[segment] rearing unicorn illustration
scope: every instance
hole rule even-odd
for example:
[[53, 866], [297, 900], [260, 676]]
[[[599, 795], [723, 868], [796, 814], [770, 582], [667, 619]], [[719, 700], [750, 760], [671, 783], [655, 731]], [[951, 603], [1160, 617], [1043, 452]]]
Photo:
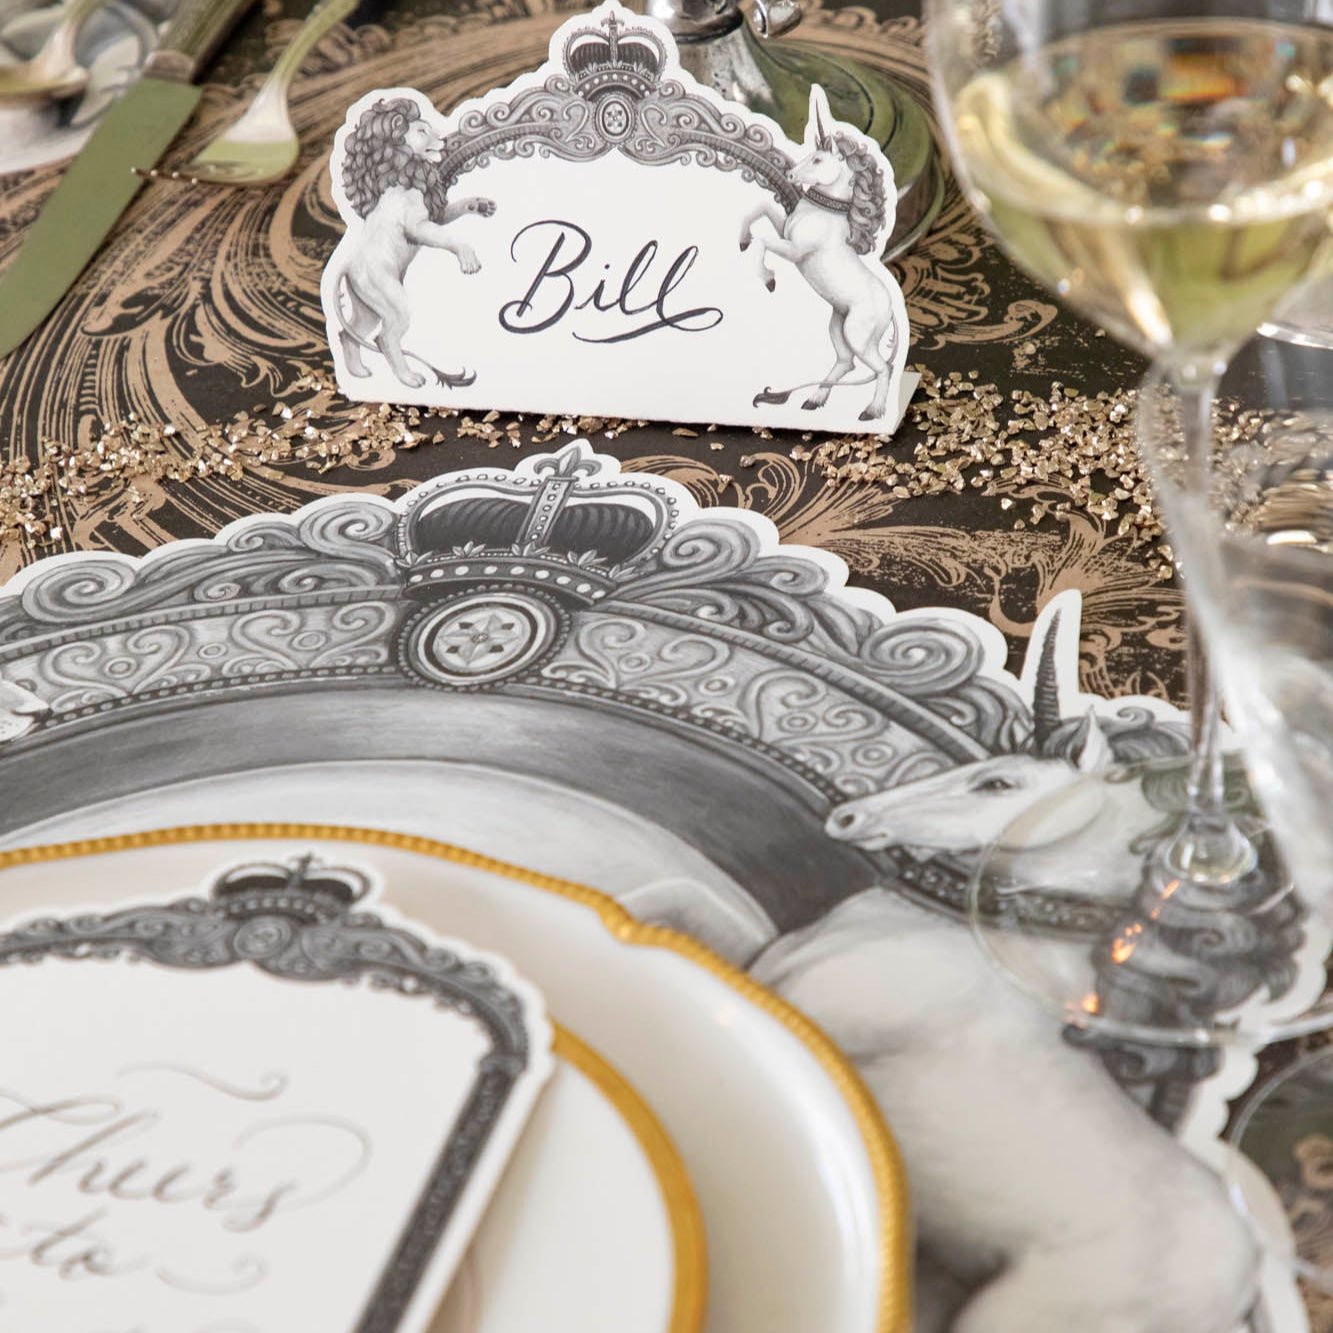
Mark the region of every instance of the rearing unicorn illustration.
[[[897, 213], [892, 168], [872, 142], [846, 126], [832, 121], [825, 92], [817, 84], [811, 88], [805, 144], [809, 151], [787, 174], [800, 195], [786, 214], [772, 201], [759, 207], [743, 221], [739, 244], [742, 251], [753, 249], [757, 273], [771, 292], [776, 282], [769, 255], [790, 261], [812, 289], [832, 307], [829, 328], [836, 361], [822, 379], [783, 390], [765, 389], [754, 397], [753, 404], [781, 404], [801, 389], [813, 390], [802, 406], [810, 411], [824, 406], [835, 386], [874, 383], [873, 397], [859, 417], [865, 422], [886, 418], [885, 429], [897, 427], [898, 403], [890, 413], [890, 394], [902, 375], [906, 360], [908, 320], [900, 288], [878, 260]], [[860, 379], [847, 380], [859, 360], [869, 373]], [[766, 220], [775, 234], [771, 238], [756, 229]]]

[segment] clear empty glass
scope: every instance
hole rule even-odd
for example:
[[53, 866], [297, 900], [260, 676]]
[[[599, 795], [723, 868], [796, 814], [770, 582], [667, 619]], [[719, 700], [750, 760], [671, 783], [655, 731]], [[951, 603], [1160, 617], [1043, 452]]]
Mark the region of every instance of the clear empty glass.
[[1304, 899], [1315, 905], [1333, 896], [1333, 351], [1261, 340], [1239, 358], [1224, 382], [1212, 456], [1199, 468], [1186, 455], [1173, 422], [1178, 402], [1159, 376], [1144, 383], [1140, 432], [1173, 544], [1187, 581], [1191, 607], [1209, 641], [1230, 720], [1240, 735], [1253, 781]]
[[[1105, 741], [1105, 759], [1034, 802], [996, 841], [979, 868], [973, 888], [973, 921], [986, 950], [1019, 983], [1075, 1025], [1134, 1040], [1198, 1045], [1255, 1044], [1333, 1025], [1325, 966], [1333, 937], [1333, 352], [1260, 338], [1246, 347], [1225, 377], [1210, 451], [1194, 459], [1180, 430], [1181, 396], [1161, 370], [1150, 375], [1139, 392], [1140, 439], [1187, 584], [1190, 612], [1208, 640], [1249, 775], [1235, 754], [1218, 765], [1223, 808], [1254, 853], [1234, 874], [1196, 878], [1175, 871], [1170, 853], [1191, 816], [1190, 771], [1178, 757], [1129, 759]], [[1042, 918], [1022, 911], [1024, 895], [1034, 886], [1099, 909], [1085, 941], [1057, 941]]]

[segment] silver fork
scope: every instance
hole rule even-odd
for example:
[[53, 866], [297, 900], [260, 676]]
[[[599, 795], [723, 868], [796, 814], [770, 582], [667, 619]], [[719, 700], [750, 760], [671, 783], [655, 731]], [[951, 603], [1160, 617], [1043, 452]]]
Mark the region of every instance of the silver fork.
[[239, 120], [180, 169], [160, 175], [196, 183], [239, 185], [267, 184], [287, 174], [297, 159], [300, 141], [291, 123], [288, 106], [289, 90], [306, 57], [327, 33], [354, 10], [359, 0], [322, 0], [312, 9]]

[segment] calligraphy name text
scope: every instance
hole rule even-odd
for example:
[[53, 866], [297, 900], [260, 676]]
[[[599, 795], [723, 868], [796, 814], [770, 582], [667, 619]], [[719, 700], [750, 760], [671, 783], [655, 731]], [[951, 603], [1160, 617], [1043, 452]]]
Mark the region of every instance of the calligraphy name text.
[[[611, 274], [611, 264], [602, 264], [602, 275], [593, 282], [585, 267], [593, 252], [592, 235], [571, 221], [549, 219], [529, 224], [517, 233], [510, 245], [510, 257], [518, 264], [520, 251], [542, 257], [523, 296], [505, 303], [498, 314], [501, 327], [514, 334], [535, 334], [554, 327], [571, 314], [584, 311], [611, 318], [618, 326], [599, 336], [573, 328], [572, 336], [582, 342], [606, 344], [624, 342], [666, 329], [689, 333], [705, 332], [720, 323], [724, 314], [718, 307], [702, 305], [681, 310], [679, 293], [698, 257], [698, 246], [686, 246], [655, 280], [649, 273], [658, 264], [659, 244], [655, 239], [644, 243], [619, 279]], [[598, 319], [596, 326], [584, 315], [583, 328], [609, 328], [607, 319]]]

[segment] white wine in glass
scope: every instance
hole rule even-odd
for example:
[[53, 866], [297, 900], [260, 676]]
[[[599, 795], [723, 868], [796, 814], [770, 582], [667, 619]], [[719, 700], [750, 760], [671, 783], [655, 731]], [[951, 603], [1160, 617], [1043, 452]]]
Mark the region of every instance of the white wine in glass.
[[1328, 213], [1333, 201], [1333, 31], [1226, 17], [1119, 24], [1060, 39], [972, 77], [953, 98], [953, 127], [957, 150], [966, 166], [970, 196], [1018, 260], [1071, 304], [1134, 347], [1175, 361], [1237, 346], [1266, 318], [1289, 289], [1330, 259]]
[[[1191, 485], [1201, 489], [1211, 455], [1216, 382], [1231, 355], [1297, 286], [1333, 269], [1333, 9], [1323, 0], [927, 0], [927, 38], [939, 116], [964, 190], [1014, 259], [1073, 307], [1152, 360], [1173, 387], [1184, 454], [1199, 470]], [[1181, 798], [1165, 824], [1120, 829], [1127, 850], [1143, 849], [1140, 887], [1120, 902], [1115, 928], [1072, 959], [1067, 945], [1052, 945], [1048, 921], [1021, 909], [1022, 877], [1015, 850], [1029, 835], [1040, 846], [1096, 807], [1100, 820], [1153, 803], [1128, 799], [1127, 791], [1161, 793], [1174, 779], [1139, 765], [1110, 738], [1111, 768], [1096, 777], [1077, 772], [1084, 754], [1042, 756], [1071, 761], [1068, 789], [1038, 800], [983, 853], [973, 884], [971, 909], [983, 943], [1013, 977], [1074, 1025], [1126, 1040], [1204, 1046], [1256, 1040], [1286, 1030], [1287, 1012], [1268, 1003], [1282, 987], [1287, 965], [1279, 954], [1301, 936], [1290, 922], [1272, 938], [1253, 915], [1284, 894], [1271, 841], [1252, 813], [1239, 808], [1223, 762], [1219, 708], [1196, 616], [1187, 621], [1190, 745]], [[1228, 984], [1216, 986], [1206, 952], [1236, 928], [1269, 952], [1227, 969]], [[1104, 895], [1104, 861], [1090, 849], [1082, 874], [1037, 888], [1075, 898]]]

